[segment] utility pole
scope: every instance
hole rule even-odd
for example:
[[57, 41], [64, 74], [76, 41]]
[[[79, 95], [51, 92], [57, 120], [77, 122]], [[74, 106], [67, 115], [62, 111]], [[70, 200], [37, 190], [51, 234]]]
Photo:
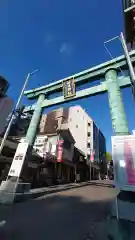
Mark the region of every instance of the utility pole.
[[29, 80], [30, 76], [34, 74], [38, 71], [40, 70], [38, 69], [34, 71], [30, 73], [29, 72], [26, 78], [20, 94], [16, 105], [10, 120], [6, 130], [0, 146], [0, 154], [1, 154], [6, 140], [7, 138], [11, 127], [16, 114], [17, 109], [20, 107], [21, 101], [26, 87]]
[[124, 52], [128, 65], [131, 78], [131, 82], [134, 87], [135, 84], [135, 74], [133, 66], [131, 60], [128, 50], [124, 36], [124, 35], [121, 31], [120, 38]]

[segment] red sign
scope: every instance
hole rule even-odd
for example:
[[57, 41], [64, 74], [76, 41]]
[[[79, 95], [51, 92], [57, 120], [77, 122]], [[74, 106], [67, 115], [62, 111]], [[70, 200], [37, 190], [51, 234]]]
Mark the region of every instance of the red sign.
[[90, 156], [90, 161], [93, 162], [94, 162], [94, 156], [93, 152]]
[[94, 162], [94, 159], [95, 151], [96, 150], [92, 149], [90, 151], [90, 161], [93, 162]]
[[57, 162], [62, 162], [62, 158], [63, 148], [63, 143], [64, 141], [63, 140], [59, 140], [58, 142], [57, 149]]

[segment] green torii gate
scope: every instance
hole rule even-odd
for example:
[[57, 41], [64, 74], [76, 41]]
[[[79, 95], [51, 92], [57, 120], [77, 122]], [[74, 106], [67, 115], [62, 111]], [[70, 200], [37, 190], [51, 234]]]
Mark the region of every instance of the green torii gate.
[[[32, 146], [34, 142], [37, 130], [38, 125], [41, 117], [43, 108], [75, 100], [108, 92], [109, 105], [111, 114], [112, 124], [114, 130], [116, 135], [124, 135], [129, 134], [129, 131], [123, 104], [121, 94], [120, 88], [130, 87], [131, 85], [130, 76], [118, 76], [119, 72], [127, 70], [128, 68], [127, 62], [124, 55], [121, 56], [116, 58], [112, 60], [91, 68], [89, 69], [63, 79], [35, 89], [29, 90], [24, 93], [28, 99], [38, 99], [36, 104], [31, 106], [25, 107], [24, 112], [34, 111], [26, 136], [30, 146]], [[83, 90], [76, 91], [76, 94], [70, 98], [64, 98], [64, 96], [56, 97], [52, 99], [47, 99], [48, 94], [59, 92], [63, 90], [63, 81], [68, 81], [73, 78], [76, 86], [84, 85], [86, 83], [95, 81], [99, 79], [104, 80], [97, 86], [90, 87]], [[135, 66], [135, 49], [129, 53], [133, 66]]]

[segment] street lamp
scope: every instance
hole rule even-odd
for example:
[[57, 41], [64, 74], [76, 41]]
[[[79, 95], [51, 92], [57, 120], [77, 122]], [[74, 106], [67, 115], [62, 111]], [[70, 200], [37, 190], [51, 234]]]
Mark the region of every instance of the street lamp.
[[0, 154], [1, 154], [6, 140], [10, 130], [12, 124], [17, 110], [20, 106], [21, 101], [26, 87], [29, 79], [31, 75], [35, 74], [38, 70], [39, 72], [39, 69], [36, 69], [36, 70], [30, 73], [29, 72], [26, 78], [20, 94], [14, 110], [10, 120], [8, 126], [6, 130], [0, 146]]

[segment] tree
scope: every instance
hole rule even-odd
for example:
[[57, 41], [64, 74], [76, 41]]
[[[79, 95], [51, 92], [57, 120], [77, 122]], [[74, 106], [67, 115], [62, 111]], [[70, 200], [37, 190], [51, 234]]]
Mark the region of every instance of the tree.
[[112, 159], [112, 155], [108, 152], [106, 152], [106, 158], [107, 162], [110, 162]]

